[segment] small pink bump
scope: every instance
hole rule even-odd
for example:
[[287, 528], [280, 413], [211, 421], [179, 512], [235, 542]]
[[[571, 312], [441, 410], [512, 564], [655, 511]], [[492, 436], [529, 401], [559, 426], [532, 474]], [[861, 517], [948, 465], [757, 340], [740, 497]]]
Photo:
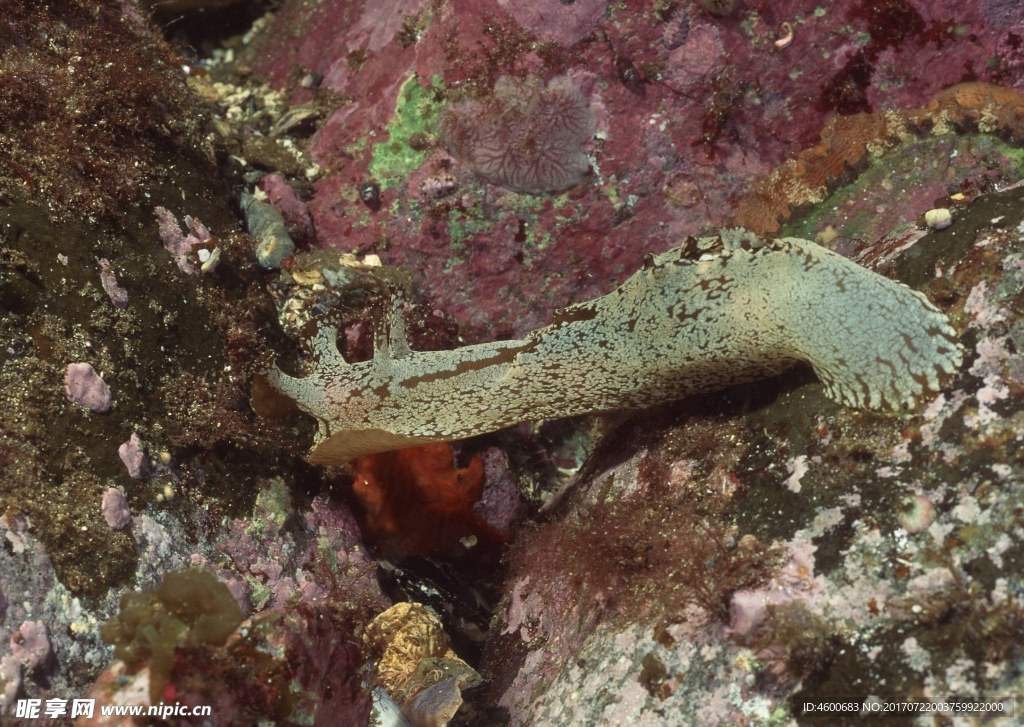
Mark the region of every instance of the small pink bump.
[[96, 413], [105, 413], [110, 410], [112, 398], [109, 388], [90, 363], [73, 363], [68, 365], [65, 373], [64, 382], [65, 394], [70, 401], [86, 407]]
[[128, 503], [123, 493], [115, 488], [107, 488], [104, 492], [102, 502], [102, 514], [108, 526], [115, 530], [121, 530], [131, 524], [132, 520]]
[[118, 455], [126, 467], [130, 476], [135, 479], [141, 479], [145, 474], [146, 467], [145, 462], [145, 454], [141, 446], [141, 442], [137, 434], [133, 432], [129, 441], [121, 444], [118, 450]]
[[931, 501], [921, 495], [913, 495], [906, 498], [901, 502], [897, 515], [900, 525], [909, 533], [918, 533], [924, 531], [934, 522], [936, 514], [935, 508]]

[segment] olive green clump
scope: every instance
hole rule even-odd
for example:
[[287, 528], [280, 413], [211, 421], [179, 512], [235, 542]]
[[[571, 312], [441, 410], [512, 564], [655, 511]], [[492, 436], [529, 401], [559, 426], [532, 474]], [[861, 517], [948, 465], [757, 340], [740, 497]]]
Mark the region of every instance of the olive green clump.
[[177, 645], [186, 643], [222, 646], [243, 620], [242, 613], [227, 587], [209, 572], [201, 569], [187, 569], [168, 573], [158, 588], [148, 591], [126, 593], [121, 597], [119, 613], [101, 626], [100, 633], [105, 642], [115, 645], [114, 657], [123, 661], [131, 668], [138, 667], [148, 659], [150, 672], [150, 695], [152, 702], [158, 702], [170, 679]]

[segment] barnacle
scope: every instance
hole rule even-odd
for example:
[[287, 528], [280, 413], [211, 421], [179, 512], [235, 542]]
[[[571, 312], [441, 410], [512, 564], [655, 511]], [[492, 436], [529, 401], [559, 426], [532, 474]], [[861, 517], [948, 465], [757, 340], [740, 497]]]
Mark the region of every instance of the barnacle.
[[363, 202], [370, 210], [375, 211], [379, 210], [381, 206], [380, 187], [375, 182], [369, 181], [360, 185], [358, 189], [358, 195]]
[[[688, 239], [681, 248], [648, 259], [644, 267], [608, 296], [558, 311], [552, 324], [518, 340], [492, 342], [446, 351], [412, 352], [407, 344], [401, 305], [393, 305], [387, 336], [380, 336], [373, 360], [349, 365], [337, 350], [335, 326], [322, 325], [311, 346], [316, 357], [309, 377], [293, 378], [266, 362], [253, 391], [277, 390], [320, 421], [311, 461], [324, 464], [340, 463], [359, 456], [435, 442], [461, 439], [527, 421], [646, 406], [779, 373], [799, 360], [811, 364], [832, 399], [856, 407], [893, 408], [912, 403], [939, 386], [939, 375], [952, 373], [962, 358], [955, 331], [923, 295], [863, 268], [809, 241], [790, 238], [767, 243], [744, 231], [723, 231], [721, 238]], [[253, 409], [260, 412], [264, 405], [254, 393]]]
[[588, 171], [589, 162], [581, 146], [595, 133], [595, 118], [587, 99], [567, 76], [551, 78], [547, 85], [535, 75], [520, 79], [502, 75], [495, 84], [492, 96], [484, 102], [467, 99], [447, 106], [440, 121], [441, 138], [451, 154], [474, 169], [476, 173], [491, 183], [519, 192], [538, 194], [565, 190], [578, 184]]

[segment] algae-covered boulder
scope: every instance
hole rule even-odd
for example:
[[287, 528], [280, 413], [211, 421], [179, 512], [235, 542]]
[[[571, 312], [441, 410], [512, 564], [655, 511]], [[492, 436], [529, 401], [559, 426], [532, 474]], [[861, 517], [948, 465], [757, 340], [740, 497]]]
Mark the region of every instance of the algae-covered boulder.
[[168, 573], [158, 588], [148, 591], [126, 593], [121, 597], [119, 614], [101, 626], [101, 635], [106, 642], [115, 645], [114, 656], [132, 667], [140, 666], [148, 660], [150, 672], [150, 693], [152, 701], [157, 702], [170, 679], [176, 646], [187, 643], [222, 646], [242, 621], [242, 613], [227, 587], [206, 570], [188, 569]]

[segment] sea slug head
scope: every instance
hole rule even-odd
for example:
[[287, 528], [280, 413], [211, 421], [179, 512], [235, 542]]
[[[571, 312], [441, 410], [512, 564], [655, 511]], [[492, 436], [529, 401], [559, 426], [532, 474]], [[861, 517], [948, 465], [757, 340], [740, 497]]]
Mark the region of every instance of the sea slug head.
[[309, 460], [313, 464], [340, 465], [363, 455], [407, 448], [437, 441], [430, 438], [405, 436], [380, 427], [375, 421], [375, 415], [386, 405], [393, 358], [408, 352], [404, 340], [404, 327], [393, 323], [401, 314], [395, 314], [388, 328], [392, 340], [379, 343], [373, 360], [350, 364], [344, 359], [337, 346], [338, 320], [329, 315], [317, 321], [313, 335], [303, 343], [311, 355], [308, 376], [296, 377], [283, 372], [276, 364], [272, 354], [265, 355], [258, 361], [250, 392], [250, 405], [256, 414], [265, 418], [278, 418], [298, 409], [316, 418], [318, 426]]

